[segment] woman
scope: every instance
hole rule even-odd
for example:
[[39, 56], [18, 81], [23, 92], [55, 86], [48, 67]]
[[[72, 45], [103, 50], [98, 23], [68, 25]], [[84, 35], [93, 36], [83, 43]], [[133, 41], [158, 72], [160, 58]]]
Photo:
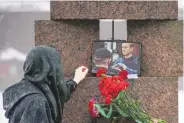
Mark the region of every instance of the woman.
[[22, 80], [18, 83], [12, 86], [5, 90], [3, 94], [3, 106], [6, 111], [5, 116], [9, 119], [9, 123], [60, 123], [62, 120], [62, 116], [64, 104], [70, 97], [71, 94], [75, 89], [78, 83], [85, 78], [86, 74], [88, 73], [88, 69], [86, 67], [82, 66], [75, 70], [75, 74], [73, 79], [66, 82], [64, 82], [64, 77], [63, 68], [61, 64], [61, 60], [60, 55], [55, 49], [47, 46], [38, 46], [31, 50], [27, 57], [23, 67], [24, 71], [24, 76]]

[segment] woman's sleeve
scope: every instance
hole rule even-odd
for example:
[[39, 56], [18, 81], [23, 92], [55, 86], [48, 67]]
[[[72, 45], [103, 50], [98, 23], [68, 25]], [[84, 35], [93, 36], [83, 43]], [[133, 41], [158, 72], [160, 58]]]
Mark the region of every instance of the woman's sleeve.
[[63, 85], [64, 87], [62, 88], [66, 88], [65, 92], [64, 95], [65, 93], [64, 98], [65, 96], [64, 102], [67, 102], [69, 100], [72, 93], [73, 91], [74, 93], [76, 86], [77, 88], [77, 83], [76, 82], [72, 80], [70, 80], [66, 81]]

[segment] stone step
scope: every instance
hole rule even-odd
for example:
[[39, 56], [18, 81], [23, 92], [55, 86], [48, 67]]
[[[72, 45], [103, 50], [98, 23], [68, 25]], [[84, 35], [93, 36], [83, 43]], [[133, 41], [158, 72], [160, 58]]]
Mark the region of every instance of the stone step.
[[110, 1], [61, 1], [52, 1], [51, 4], [51, 18], [54, 19], [139, 19], [137, 20], [144, 19], [177, 19], [178, 17], [178, 2], [176, 1]]
[[[141, 72], [141, 76], [182, 76], [183, 70], [183, 49], [182, 34], [183, 36], [182, 30], [183, 26], [182, 21], [139, 21], [133, 20], [135, 21], [128, 21], [128, 41], [139, 42], [143, 43], [142, 44]], [[48, 21], [42, 20], [44, 21], [35, 21], [35, 37], [36, 45], [51, 45], [57, 48], [61, 54], [64, 67], [65, 76], [71, 76], [76, 68], [80, 65], [86, 65], [91, 70], [92, 47], [93, 41], [99, 39], [99, 22], [96, 20], [91, 21], [89, 20], [84, 20], [76, 21], [78, 20], [56, 21]]]
[[[142, 105], [146, 112], [147, 112], [152, 116], [158, 118], [163, 119], [167, 121], [167, 123], [177, 123], [178, 121], [178, 98], [177, 94], [178, 86], [178, 78], [176, 77], [141, 77], [136, 80], [129, 88], [129, 95], [131, 95], [134, 99], [138, 99], [140, 100]], [[65, 105], [63, 122], [66, 123], [92, 123], [89, 121], [91, 121], [90, 117], [88, 113], [88, 102], [91, 96], [98, 95], [99, 95], [98, 87], [97, 87], [99, 79], [99, 78], [92, 77], [88, 77], [78, 85], [75, 92], [72, 95], [70, 99]], [[108, 123], [103, 120], [99, 120], [99, 123]], [[128, 121], [124, 123], [132, 123], [134, 122]]]

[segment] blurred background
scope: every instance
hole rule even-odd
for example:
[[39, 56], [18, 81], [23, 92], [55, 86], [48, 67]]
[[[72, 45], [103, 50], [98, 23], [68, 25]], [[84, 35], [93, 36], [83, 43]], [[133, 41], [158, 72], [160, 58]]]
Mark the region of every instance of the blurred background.
[[12, 84], [20, 80], [22, 75], [22, 66], [27, 53], [34, 45], [34, 21], [37, 20], [49, 20], [50, 18], [50, 3], [48, 2], [0, 2], [0, 83], [0, 89], [3, 89]]
[[[48, 0], [40, 0], [40, 3], [36, 0], [29, 0], [29, 2], [25, 0], [24, 1], [12, 0], [0, 0], [0, 123], [8, 123], [7, 119], [4, 116], [4, 111], [2, 105], [2, 92], [9, 86], [17, 82], [19, 82], [22, 76], [23, 72], [22, 68], [26, 55], [32, 47], [34, 47], [35, 42], [34, 41], [34, 21], [37, 20], [50, 20], [50, 1]], [[180, 78], [179, 79], [179, 99], [178, 97], [179, 103], [179, 110], [180, 114], [179, 115], [179, 123], [184, 123], [184, 117], [180, 116], [184, 114], [184, 90], [183, 77], [182, 77]], [[184, 0], [178, 0], [178, 19], [181, 20], [183, 19]]]
[[28, 2], [22, 1], [10, 2], [0, 1], [0, 123], [8, 123], [8, 121], [4, 116], [4, 111], [2, 105], [3, 105], [2, 98], [2, 92], [9, 86], [15, 83], [19, 82], [23, 74], [23, 72], [22, 68], [26, 55], [29, 51], [34, 45], [34, 21], [37, 20], [50, 20], [50, 2], [48, 1], [36, 2]]

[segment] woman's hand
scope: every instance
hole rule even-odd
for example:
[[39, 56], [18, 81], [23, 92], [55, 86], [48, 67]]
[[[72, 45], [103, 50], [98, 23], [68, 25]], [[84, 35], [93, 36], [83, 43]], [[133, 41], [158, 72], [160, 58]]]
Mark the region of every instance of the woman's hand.
[[74, 79], [73, 80], [78, 84], [85, 78], [88, 72], [88, 68], [84, 66], [79, 66], [81, 67], [78, 67], [75, 71]]

